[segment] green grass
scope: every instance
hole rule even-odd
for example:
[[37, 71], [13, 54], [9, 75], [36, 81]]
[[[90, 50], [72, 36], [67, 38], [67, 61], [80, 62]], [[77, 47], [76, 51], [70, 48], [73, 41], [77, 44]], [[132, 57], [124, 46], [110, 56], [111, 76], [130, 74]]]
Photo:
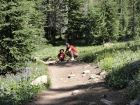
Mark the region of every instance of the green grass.
[[[110, 46], [75, 46], [78, 50], [79, 51], [79, 55], [77, 59], [83, 60], [85, 62], [94, 63], [98, 65], [101, 69], [107, 71], [108, 73], [106, 80], [107, 81], [109, 86], [113, 88], [120, 88], [118, 89], [129, 87], [130, 82], [134, 81], [136, 76], [140, 73], [138, 71], [140, 67], [140, 47], [140, 43], [137, 39], [136, 41], [132, 41], [119, 43], [114, 43], [114, 45]], [[65, 46], [59, 46], [55, 47], [49, 46], [47, 46], [43, 49], [38, 51], [33, 54], [34, 56], [39, 58], [43, 60], [44, 59], [49, 58], [56, 59], [60, 49], [62, 48], [65, 49]], [[130, 87], [128, 92], [127, 91], [128, 96], [134, 97], [138, 97], [140, 92], [140, 91], [136, 94], [134, 95], [132, 94], [134, 90], [131, 88]], [[139, 84], [135, 84], [135, 86], [139, 85], [140, 83]], [[132, 89], [130, 93], [130, 90], [131, 89]]]
[[[84, 62], [97, 64], [101, 69], [107, 71], [108, 73], [106, 80], [109, 86], [113, 88], [119, 88], [119, 89], [123, 88], [127, 88], [126, 96], [130, 97], [131, 98], [136, 98], [140, 99], [140, 89], [139, 91], [140, 83], [140, 72], [139, 74], [140, 68], [140, 42], [138, 41], [129, 41], [131, 42], [115, 43], [114, 44], [114, 45], [108, 47], [106, 46], [75, 46], [78, 50], [79, 51], [79, 55], [77, 59], [81, 60], [85, 61]], [[1, 104], [6, 105], [21, 105], [31, 100], [33, 100], [35, 94], [43, 90], [51, 84], [49, 78], [48, 84], [44, 85], [36, 86], [32, 86], [30, 85], [31, 81], [35, 79], [37, 77], [45, 74], [49, 76], [47, 73], [47, 66], [43, 64], [44, 63], [38, 61], [36, 62], [30, 61], [32, 62], [28, 62], [28, 66], [27, 68], [16, 75], [11, 74], [7, 74], [6, 77], [4, 77], [0, 76], [0, 100]], [[60, 49], [63, 48], [64, 50], [66, 46], [60, 46], [54, 47], [50, 45], [40, 45], [42, 46], [38, 46], [37, 50], [32, 53], [32, 58], [36, 57], [37, 58], [41, 60], [46, 60], [49, 58], [56, 59]]]
[[0, 104], [3, 105], [22, 105], [29, 101], [33, 100], [35, 94], [43, 90], [50, 85], [50, 80], [47, 81], [49, 82], [45, 85], [34, 86], [30, 85], [31, 81], [32, 81], [37, 77], [45, 74], [48, 75], [47, 73], [47, 69], [45, 65], [40, 62], [29, 62], [28, 65], [28, 67], [23, 70], [22, 71], [17, 73], [16, 75], [12, 74], [7, 74], [6, 77], [4, 77], [0, 76]]

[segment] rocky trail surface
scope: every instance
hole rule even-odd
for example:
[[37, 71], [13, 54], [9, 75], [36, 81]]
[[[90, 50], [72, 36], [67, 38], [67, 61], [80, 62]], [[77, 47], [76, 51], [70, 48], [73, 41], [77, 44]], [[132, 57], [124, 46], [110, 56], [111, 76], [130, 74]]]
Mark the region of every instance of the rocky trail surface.
[[56, 63], [52, 65], [48, 65], [48, 70], [51, 80], [51, 86], [50, 88], [45, 90], [42, 92], [37, 94], [36, 99], [32, 102], [28, 103], [28, 105], [129, 105], [130, 101], [128, 101], [124, 96], [125, 89], [119, 90], [114, 90], [108, 87], [107, 83], [105, 82], [104, 77], [106, 74], [106, 73], [100, 70], [96, 65], [92, 64], [85, 63], [80, 61], [73, 61], [71, 62], [62, 62]]

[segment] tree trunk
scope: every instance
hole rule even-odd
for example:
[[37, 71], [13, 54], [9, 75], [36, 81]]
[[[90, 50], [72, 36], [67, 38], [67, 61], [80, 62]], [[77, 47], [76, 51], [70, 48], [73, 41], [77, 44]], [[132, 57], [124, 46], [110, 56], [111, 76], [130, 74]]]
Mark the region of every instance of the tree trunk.
[[132, 29], [133, 37], [134, 37], [136, 32], [135, 31], [135, 2], [136, 1], [132, 0], [132, 11], [133, 9], [132, 14]]

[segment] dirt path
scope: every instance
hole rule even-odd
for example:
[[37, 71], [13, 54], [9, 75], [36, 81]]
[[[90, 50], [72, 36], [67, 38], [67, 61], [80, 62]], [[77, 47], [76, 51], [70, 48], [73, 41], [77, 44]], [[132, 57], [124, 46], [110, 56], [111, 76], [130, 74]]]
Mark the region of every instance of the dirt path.
[[[48, 89], [42, 92], [37, 95], [38, 99], [37, 99], [33, 102], [32, 102], [27, 105], [104, 105], [101, 101], [102, 97], [103, 98], [110, 101], [114, 103], [113, 105], [126, 105], [129, 103], [123, 96], [124, 90], [113, 90], [109, 88], [108, 87], [105, 81], [101, 79], [89, 79], [90, 75], [93, 74], [98, 74], [101, 72], [99, 68], [92, 64], [89, 64], [78, 61], [75, 61], [71, 62], [61, 62], [53, 65], [49, 65], [48, 67], [48, 71], [50, 75], [51, 79], [52, 86]], [[84, 72], [86, 70], [90, 70], [90, 73], [88, 74], [82, 74], [83, 70]], [[73, 73], [72, 77], [67, 77], [72, 73]]]

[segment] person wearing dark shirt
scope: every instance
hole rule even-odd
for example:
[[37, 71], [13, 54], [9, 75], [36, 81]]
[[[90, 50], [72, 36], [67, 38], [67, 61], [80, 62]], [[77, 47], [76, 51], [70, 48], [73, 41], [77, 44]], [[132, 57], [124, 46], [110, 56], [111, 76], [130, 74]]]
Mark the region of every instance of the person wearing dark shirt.
[[64, 49], [60, 49], [60, 51], [58, 55], [57, 56], [60, 62], [61, 61], [65, 61], [65, 56]]

